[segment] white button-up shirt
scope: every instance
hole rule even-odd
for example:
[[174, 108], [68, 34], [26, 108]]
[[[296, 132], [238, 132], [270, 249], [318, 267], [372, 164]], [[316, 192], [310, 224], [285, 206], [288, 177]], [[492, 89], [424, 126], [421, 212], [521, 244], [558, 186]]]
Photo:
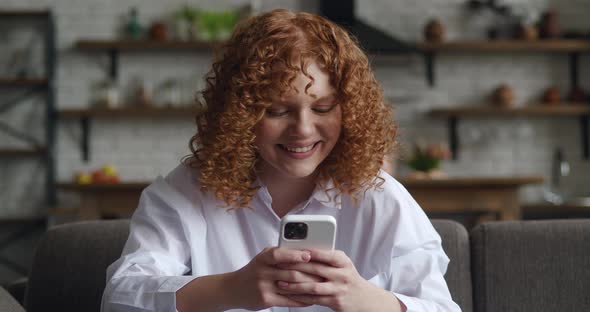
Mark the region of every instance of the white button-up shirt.
[[[196, 170], [180, 165], [165, 178], [159, 177], [143, 191], [138, 208], [131, 219], [130, 235], [120, 258], [107, 269], [107, 283], [102, 302], [102, 312], [127, 311], [176, 311], [175, 292], [192, 280], [200, 276], [231, 272], [240, 269], [265, 248], [278, 245], [280, 219], [271, 208], [272, 198], [263, 184], [251, 202], [252, 209], [229, 209], [211, 194], [201, 192]], [[422, 210], [401, 184], [383, 171], [379, 173], [386, 181], [379, 189], [362, 193], [356, 202], [345, 194], [335, 200], [335, 192], [317, 188], [304, 204], [289, 212], [289, 214], [315, 214], [332, 215], [338, 222], [336, 249], [342, 250], [353, 262], [360, 275], [381, 288], [391, 291], [406, 305], [409, 311], [461, 311], [453, 301], [443, 276], [449, 261], [441, 246], [441, 239]], [[262, 311], [331, 311], [322, 305], [303, 308], [274, 307]]]

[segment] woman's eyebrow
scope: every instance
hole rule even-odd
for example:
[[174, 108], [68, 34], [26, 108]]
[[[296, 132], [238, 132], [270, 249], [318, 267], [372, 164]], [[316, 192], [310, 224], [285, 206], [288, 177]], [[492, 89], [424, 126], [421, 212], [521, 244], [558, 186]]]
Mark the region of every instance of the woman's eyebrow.
[[[323, 101], [327, 99], [331, 99], [335, 97], [336, 95], [335, 93], [332, 93], [328, 94], [319, 98], [314, 99], [312, 103], [313, 104]], [[273, 102], [277, 104], [288, 104], [293, 102], [292, 99], [288, 98], [282, 98], [274, 101]]]
[[316, 99], [314, 100], [314, 104], [327, 99], [330, 99], [336, 96], [335, 95], [334, 93], [330, 93], [330, 94], [324, 96]]

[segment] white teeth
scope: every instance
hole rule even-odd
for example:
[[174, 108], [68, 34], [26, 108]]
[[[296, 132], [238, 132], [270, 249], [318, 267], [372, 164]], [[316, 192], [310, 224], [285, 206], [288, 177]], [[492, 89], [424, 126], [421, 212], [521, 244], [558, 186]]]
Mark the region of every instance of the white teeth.
[[283, 148], [290, 152], [300, 153], [304, 153], [309, 151], [313, 148], [315, 144], [313, 144], [306, 147], [301, 147], [291, 148], [283, 145]]

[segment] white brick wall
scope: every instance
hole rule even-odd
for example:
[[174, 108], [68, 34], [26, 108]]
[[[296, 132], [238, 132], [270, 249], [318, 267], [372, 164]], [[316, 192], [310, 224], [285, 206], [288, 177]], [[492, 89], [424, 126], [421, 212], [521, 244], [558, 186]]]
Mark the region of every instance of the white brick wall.
[[[419, 137], [435, 140], [447, 140], [446, 120], [425, 118], [424, 113], [432, 108], [479, 103], [500, 82], [510, 83], [516, 90], [518, 105], [534, 102], [546, 86], [555, 84], [566, 90], [568, 85], [567, 56], [540, 53], [506, 54], [465, 54], [439, 54], [436, 63], [437, 86], [433, 88], [427, 87], [423, 60], [418, 56], [372, 58], [375, 70], [386, 94], [392, 97], [409, 97], [410, 101], [397, 103], [397, 116], [402, 129], [400, 139], [403, 146]], [[552, 149], [557, 146], [563, 146], [574, 170], [566, 183], [577, 194], [588, 194], [587, 177], [590, 172], [590, 162], [581, 160], [578, 119], [523, 119], [509, 120], [461, 120], [459, 131], [462, 144], [459, 162], [446, 162], [445, 170], [452, 175], [496, 175], [549, 174]], [[124, 180], [149, 180], [172, 169], [188, 151], [187, 143], [194, 130], [192, 120], [182, 121], [173, 119], [162, 121], [128, 119], [112, 120], [93, 120], [91, 139], [91, 162], [82, 162], [78, 142], [81, 134], [78, 120], [61, 121], [57, 135], [57, 176], [60, 181], [68, 181], [76, 170], [98, 167], [105, 163], [116, 164]], [[119, 20], [131, 6], [139, 6], [141, 21], [149, 22], [168, 13], [188, 1], [127, 0], [87, 1], [75, 0], [0, 0], [0, 8], [39, 9], [51, 7], [57, 18], [59, 56], [57, 104], [59, 108], [87, 106], [90, 86], [106, 76], [107, 53], [84, 53], [71, 48], [75, 40], [82, 38], [111, 38], [116, 35]], [[357, 16], [405, 40], [420, 40], [423, 25], [430, 17], [437, 16], [446, 24], [449, 39], [483, 37], [485, 20], [468, 15], [463, 8], [464, 0], [376, 0], [358, 2]], [[120, 82], [126, 82], [137, 75], [155, 84], [172, 77], [183, 79], [189, 87], [185, 91], [185, 98], [204, 85], [200, 79], [208, 69], [210, 58], [207, 54], [173, 53], [122, 53], [120, 60]], [[0, 215], [30, 214], [42, 210], [43, 169], [37, 160], [3, 160], [0, 169]], [[521, 0], [508, 2], [539, 11], [550, 5], [561, 10], [563, 28], [590, 30], [590, 0], [547, 1]], [[36, 136], [43, 137], [41, 124], [32, 122], [35, 113], [29, 107], [16, 110], [10, 117], [2, 115], [1, 120], [22, 126]], [[315, 7], [310, 2], [292, 1], [263, 1], [263, 10], [278, 7], [297, 9]], [[7, 61], [12, 45], [22, 37], [0, 32], [3, 43], [0, 52], [0, 70]], [[224, 8], [244, 4], [248, 1], [190, 1], [204, 8]], [[583, 55], [580, 65], [582, 86], [590, 91], [590, 56]], [[523, 194], [527, 200], [539, 199], [541, 188], [527, 188]], [[0, 136], [1, 143], [13, 144], [6, 136]]]

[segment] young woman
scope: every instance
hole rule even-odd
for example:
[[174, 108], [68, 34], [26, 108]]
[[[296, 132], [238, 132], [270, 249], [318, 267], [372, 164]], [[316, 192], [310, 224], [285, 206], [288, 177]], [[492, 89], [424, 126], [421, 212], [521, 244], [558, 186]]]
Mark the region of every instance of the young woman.
[[[205, 111], [197, 117], [198, 132], [191, 140], [192, 155], [166, 177], [157, 179], [142, 194], [139, 206], [132, 218], [129, 238], [120, 259], [109, 267], [101, 311], [220, 311], [224, 310], [309, 311], [460, 311], [451, 297], [443, 277], [449, 260], [442, 249], [440, 238], [419, 206], [396, 180], [380, 169], [385, 155], [391, 152], [396, 132], [391, 112], [384, 104], [382, 93], [372, 73], [366, 56], [351, 37], [340, 27], [316, 15], [275, 10], [247, 20], [238, 27], [211, 70], [203, 94]], [[338, 222], [336, 251], [314, 250], [291, 250], [277, 247], [280, 219], [287, 214], [331, 214]]]

